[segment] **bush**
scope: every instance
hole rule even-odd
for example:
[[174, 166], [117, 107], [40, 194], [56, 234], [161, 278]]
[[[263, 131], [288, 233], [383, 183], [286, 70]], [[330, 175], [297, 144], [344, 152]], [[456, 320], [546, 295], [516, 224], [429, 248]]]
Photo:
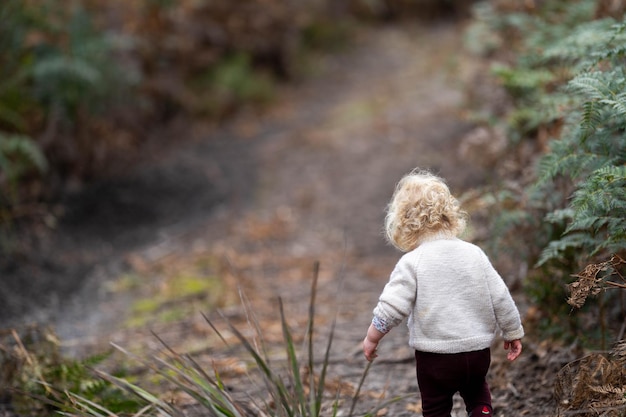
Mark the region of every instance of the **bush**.
[[[512, 155], [499, 168], [500, 175], [522, 184], [518, 189], [510, 189], [512, 205], [496, 221], [500, 241], [507, 241], [514, 250], [527, 246], [516, 253], [527, 254], [523, 261], [533, 268], [525, 284], [529, 295], [543, 311], [552, 330], [561, 323], [566, 335], [583, 337], [594, 323], [566, 316], [568, 309], [564, 308], [565, 286], [572, 281], [571, 275], [588, 264], [608, 259], [614, 254], [623, 256], [626, 251], [626, 137], [623, 132], [626, 127], [626, 89], [624, 72], [626, 31], [625, 23], [609, 18], [599, 18], [603, 2], [582, 0], [565, 4], [555, 1], [542, 2], [529, 9], [514, 6], [512, 2], [495, 1], [478, 5], [477, 20], [470, 32], [474, 41], [481, 38], [481, 34], [492, 30], [493, 46], [489, 51], [473, 48], [478, 52], [491, 54], [493, 76], [508, 93], [511, 107], [495, 120], [506, 129]], [[611, 317], [600, 318], [598, 304], [588, 310], [595, 318], [617, 324], [626, 314], [623, 308], [612, 308]], [[596, 344], [618, 334], [614, 325], [610, 334], [594, 335]], [[503, 50], [503, 39], [513, 40], [513, 47]], [[529, 147], [533, 149], [531, 157], [521, 151]], [[619, 303], [619, 296], [604, 301]]]
[[[0, 127], [0, 137], [18, 135], [46, 161], [47, 170], [33, 169], [16, 176], [6, 162], [0, 166], [5, 175], [0, 175], [0, 228], [6, 232], [18, 217], [30, 217], [40, 221], [48, 214], [40, 203], [54, 199], [67, 182], [78, 184], [112, 172], [132, 161], [153, 130], [179, 116], [221, 122], [243, 107], [260, 107], [272, 100], [276, 84], [299, 77], [310, 66], [306, 57], [311, 48], [331, 49], [346, 43], [353, 22], [360, 20], [375, 21], [397, 18], [462, 13], [467, 7], [466, 1], [399, 0], [311, 0], [295, 2], [285, 0], [197, 1], [146, 0], [136, 2], [96, 0], [78, 0], [70, 5], [52, 0], [7, 0], [0, 3]], [[38, 209], [24, 210], [24, 206]]]
[[118, 146], [113, 113], [110, 109], [120, 105], [137, 81], [136, 76], [117, 65], [110, 65], [119, 46], [118, 39], [96, 28], [88, 12], [82, 7], [68, 7], [60, 3], [44, 0], [29, 2], [6, 0], [0, 6], [0, 18], [3, 23], [0, 27], [0, 214], [0, 228], [4, 235], [16, 218], [41, 218], [46, 211], [33, 208], [40, 202], [42, 197], [49, 196], [60, 179], [70, 177], [81, 178], [101, 169], [109, 152]]
[[[97, 402], [104, 405], [113, 413], [120, 413], [139, 408], [138, 401], [106, 383], [91, 372], [90, 368], [99, 364], [109, 357], [109, 353], [94, 355], [81, 361], [66, 359], [61, 355], [57, 338], [49, 328], [33, 326], [15, 330], [8, 330], [0, 333], [0, 411], [14, 411], [18, 415], [47, 416], [54, 412], [67, 411], [71, 409], [71, 401], [65, 401], [67, 392], [71, 392], [74, 398], [80, 398], [84, 401]], [[115, 372], [118, 377], [126, 375], [122, 372]]]

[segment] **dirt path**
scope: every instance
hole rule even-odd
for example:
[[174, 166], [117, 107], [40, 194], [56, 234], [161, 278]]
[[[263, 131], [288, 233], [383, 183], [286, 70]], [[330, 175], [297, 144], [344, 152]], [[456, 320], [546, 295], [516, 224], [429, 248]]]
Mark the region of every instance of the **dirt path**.
[[[173, 252], [183, 253], [193, 247], [200, 251], [234, 251], [241, 254], [259, 252], [270, 258], [308, 259], [321, 261], [324, 270], [337, 268], [332, 264], [337, 258], [342, 265], [348, 256], [358, 259], [359, 269], [375, 268], [373, 286], [378, 290], [398, 254], [380, 238], [384, 208], [399, 176], [416, 166], [432, 169], [448, 179], [452, 187], [460, 192], [480, 183], [484, 172], [459, 160], [457, 147], [469, 126], [458, 117], [464, 94], [459, 90], [457, 50], [460, 46], [460, 33], [456, 27], [444, 24], [423, 28], [388, 28], [362, 34], [352, 51], [320, 62], [320, 75], [304, 84], [282, 91], [279, 103], [261, 116], [244, 115], [221, 130], [211, 132], [208, 140], [197, 132], [198, 140], [170, 152], [161, 150], [129, 176], [107, 182], [68, 199], [69, 210], [63, 228], [64, 239], [77, 249], [75, 257], [105, 260], [88, 272], [86, 291], [92, 291], [104, 279], [119, 272], [129, 260], [149, 263]], [[268, 292], [276, 291], [285, 285], [281, 276], [257, 278]], [[354, 286], [370, 290], [368, 278], [355, 277]], [[69, 317], [85, 315], [67, 308]]]
[[[417, 166], [431, 169], [446, 178], [458, 194], [483, 183], [487, 172], [459, 157], [458, 144], [471, 127], [458, 116], [464, 95], [460, 89], [462, 36], [459, 28], [449, 24], [436, 24], [428, 27], [384, 28], [364, 33], [351, 52], [324, 60], [320, 76], [282, 92], [280, 102], [262, 116], [244, 115], [206, 140], [196, 131], [197, 141], [176, 151], [154, 154], [161, 162], [141, 167], [127, 179], [103, 185], [88, 199], [72, 202], [75, 211], [64, 227], [68, 246], [83, 248], [74, 255], [93, 262], [79, 297], [59, 302], [64, 306], [55, 323], [62, 338], [80, 343], [108, 339], [129, 341], [129, 332], [117, 332], [120, 313], [128, 310], [129, 299], [111, 297], [101, 289], [129, 266], [140, 271], [168, 259], [208, 254], [228, 266], [228, 274], [236, 278], [263, 319], [276, 318], [276, 295], [281, 296], [293, 322], [301, 324], [306, 316], [312, 265], [321, 262], [318, 305], [319, 324], [324, 329], [337, 309], [338, 324], [333, 353], [333, 376], [355, 385], [365, 365], [359, 346], [371, 318], [371, 311], [398, 255], [381, 237], [384, 208], [400, 175]], [[361, 410], [367, 411], [382, 393], [413, 396], [388, 407], [387, 414], [397, 417], [415, 415], [419, 402], [410, 351], [401, 328], [388, 336], [366, 383]], [[195, 317], [173, 326], [161, 327], [162, 336], [177, 346], [190, 346], [207, 335]], [[510, 383], [506, 368], [498, 373], [502, 387]], [[496, 404], [511, 400], [506, 391], [497, 393]], [[133, 208], [125, 218], [119, 211], [120, 206]], [[457, 401], [454, 415], [466, 415]], [[109, 191], [113, 197], [108, 204], [101, 199]], [[276, 329], [267, 329], [269, 340]]]

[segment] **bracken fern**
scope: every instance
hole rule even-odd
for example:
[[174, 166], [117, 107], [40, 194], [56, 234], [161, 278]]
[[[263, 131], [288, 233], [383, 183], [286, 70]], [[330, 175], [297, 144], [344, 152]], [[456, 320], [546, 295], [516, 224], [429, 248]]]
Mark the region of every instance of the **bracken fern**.
[[[500, 50], [491, 51], [499, 60], [493, 72], [509, 94], [512, 106], [499, 123], [505, 124], [512, 149], [530, 143], [543, 153], [535, 161], [532, 172], [524, 165], [517, 170], [526, 174], [520, 187], [507, 187], [519, 195], [507, 200], [518, 203], [511, 206], [502, 205], [502, 213], [495, 218], [494, 227], [500, 241], [511, 241], [516, 253], [527, 256], [526, 262], [534, 267], [525, 283], [531, 298], [547, 316], [552, 327], [568, 312], [559, 305], [564, 285], [571, 281], [572, 272], [591, 262], [597, 262], [626, 252], [626, 180], [625, 176], [626, 145], [626, 22], [609, 18], [595, 19], [599, 2], [592, 0], [580, 0], [570, 2], [546, 1], [533, 3], [536, 7], [531, 10], [515, 7], [513, 12], [498, 8], [498, 2], [481, 3], [476, 17], [492, 31], [491, 37], [500, 37]], [[584, 338], [585, 332], [571, 326], [572, 334]], [[569, 317], [565, 321], [572, 323], [575, 318]], [[555, 289], [560, 292], [555, 300]], [[521, 250], [516, 246], [527, 246]]]

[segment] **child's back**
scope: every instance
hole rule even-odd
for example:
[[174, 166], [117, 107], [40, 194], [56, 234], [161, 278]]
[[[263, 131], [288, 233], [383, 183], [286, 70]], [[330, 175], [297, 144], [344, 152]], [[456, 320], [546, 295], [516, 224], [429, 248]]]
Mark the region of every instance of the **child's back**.
[[363, 342], [364, 355], [370, 361], [377, 357], [377, 346], [385, 334], [408, 317], [409, 345], [415, 349], [417, 378], [422, 397], [423, 415], [427, 417], [449, 417], [454, 393], [459, 392], [464, 399], [468, 413], [489, 416], [492, 411], [490, 391], [485, 378], [490, 364], [490, 347], [498, 331], [502, 332], [505, 349], [510, 349], [507, 357], [512, 361], [520, 355], [522, 348], [521, 339], [524, 333], [518, 310], [504, 282], [481, 249], [473, 244], [458, 239], [466, 225], [466, 215], [441, 179], [427, 172], [413, 171], [400, 180], [389, 205], [385, 221], [385, 229], [388, 240], [396, 247], [406, 253], [396, 264], [374, 310], [374, 317]]

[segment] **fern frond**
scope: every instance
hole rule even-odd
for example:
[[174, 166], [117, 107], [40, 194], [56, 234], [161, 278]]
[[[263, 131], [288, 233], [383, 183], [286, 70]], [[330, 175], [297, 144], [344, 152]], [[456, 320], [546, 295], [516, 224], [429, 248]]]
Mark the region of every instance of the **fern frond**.
[[539, 174], [537, 180], [538, 184], [545, 184], [560, 175], [565, 175], [573, 179], [580, 177], [582, 174], [603, 165], [605, 158], [593, 153], [587, 152], [576, 153], [572, 148], [569, 141], [559, 140], [555, 140], [551, 145], [551, 152], [546, 154], [539, 159], [538, 166]]
[[601, 210], [610, 211], [617, 209], [626, 200], [626, 166], [616, 166], [608, 165], [600, 168], [592, 172], [575, 194], [572, 202], [572, 206], [577, 212], [587, 209], [587, 207], [593, 207]]
[[505, 87], [513, 91], [534, 89], [546, 84], [554, 80], [555, 76], [552, 72], [543, 68], [538, 69], [522, 68], [513, 68], [502, 65], [494, 65], [492, 68], [492, 73], [501, 79]]
[[551, 241], [546, 248], [542, 251], [536, 266], [542, 266], [547, 262], [554, 259], [559, 259], [562, 257], [563, 253], [569, 250], [583, 247], [584, 242], [588, 240], [584, 234], [580, 233], [574, 233], [555, 241]]
[[604, 165], [590, 172], [579, 185], [568, 208], [554, 211], [546, 216], [545, 220], [555, 224], [569, 223], [560, 239], [552, 241], [542, 253], [538, 265], [542, 265], [549, 260], [559, 258], [566, 252], [574, 249], [586, 252], [587, 256], [594, 256], [604, 250], [618, 252], [626, 249], [626, 165]]
[[43, 173], [47, 170], [47, 160], [33, 139], [24, 135], [8, 135], [0, 133], [0, 170], [4, 172], [9, 178], [17, 179], [27, 170], [33, 168]]
[[626, 116], [626, 93], [621, 93], [616, 95], [615, 95], [613, 99], [603, 99], [599, 102], [602, 104], [605, 104], [609, 106], [618, 113], [615, 115], [618, 117], [622, 117]]
[[602, 180], [612, 184], [616, 182], [626, 180], [626, 166], [623, 165], [619, 166], [609, 166], [603, 167], [594, 172], [594, 176]]
[[579, 218], [571, 223], [566, 229], [564, 233], [571, 233], [572, 231], [576, 231], [587, 232], [591, 230], [595, 230], [601, 227], [606, 223], [606, 219], [601, 218], [593, 216], [594, 217], [589, 217]]
[[573, 209], [569, 208], [564, 209], [556, 210], [547, 214], [544, 219], [546, 221], [550, 223], [557, 224], [563, 224], [567, 222], [571, 221], [575, 213]]
[[604, 19], [602, 20], [595, 20], [583, 23], [577, 25], [575, 30], [570, 30], [568, 34], [557, 40], [546, 49], [543, 55], [544, 62], [555, 60], [568, 63], [582, 68], [587, 67], [599, 59], [606, 59], [606, 52], [605, 48], [598, 48], [598, 45], [609, 45], [613, 41], [619, 41], [616, 38], [616, 30], [614, 26], [614, 20], [610, 19]]
[[582, 245], [592, 256], [604, 248], [617, 251], [626, 249], [626, 165], [618, 166], [604, 166], [592, 172], [574, 194], [571, 204], [574, 213], [572, 221], [565, 231], [565, 236], [576, 231], [579, 237], [587, 238], [580, 241]]
[[587, 102], [596, 102], [603, 107], [606, 107], [613, 110], [613, 117], [623, 118], [626, 114], [626, 94], [624, 90], [626, 86], [626, 80], [623, 68], [621, 66], [608, 71], [602, 71], [586, 72], [577, 76], [568, 83], [568, 87], [569, 91], [582, 97]]
[[602, 121], [601, 113], [596, 101], [588, 101], [583, 104], [582, 108], [581, 123], [580, 121], [581, 138], [583, 142], [587, 140], [596, 130], [599, 125], [601, 125]]
[[596, 60], [596, 62], [608, 61], [615, 62], [615, 61], [623, 58], [626, 54], [626, 21], [622, 21], [610, 27], [612, 37], [602, 44], [603, 46], [592, 51], [592, 55]]
[[585, 97], [588, 100], [601, 100], [608, 96], [607, 91], [609, 91], [609, 86], [605, 83], [603, 74], [600, 72], [594, 72], [590, 73], [586, 73], [579, 75], [570, 81], [568, 85], [573, 92]]
[[594, 254], [602, 250], [606, 251], [610, 253], [617, 253], [624, 250], [626, 247], [626, 221], [622, 218], [620, 224], [616, 224], [614, 228], [615, 232], [608, 235], [605, 241], [601, 242], [598, 246], [597, 251], [594, 252]]
[[82, 59], [72, 58], [64, 56], [54, 56], [40, 61], [34, 65], [32, 72], [36, 79], [45, 80], [56, 80], [54, 79], [69, 81], [90, 86], [97, 85], [101, 78], [101, 70], [95, 67], [91, 64]]

